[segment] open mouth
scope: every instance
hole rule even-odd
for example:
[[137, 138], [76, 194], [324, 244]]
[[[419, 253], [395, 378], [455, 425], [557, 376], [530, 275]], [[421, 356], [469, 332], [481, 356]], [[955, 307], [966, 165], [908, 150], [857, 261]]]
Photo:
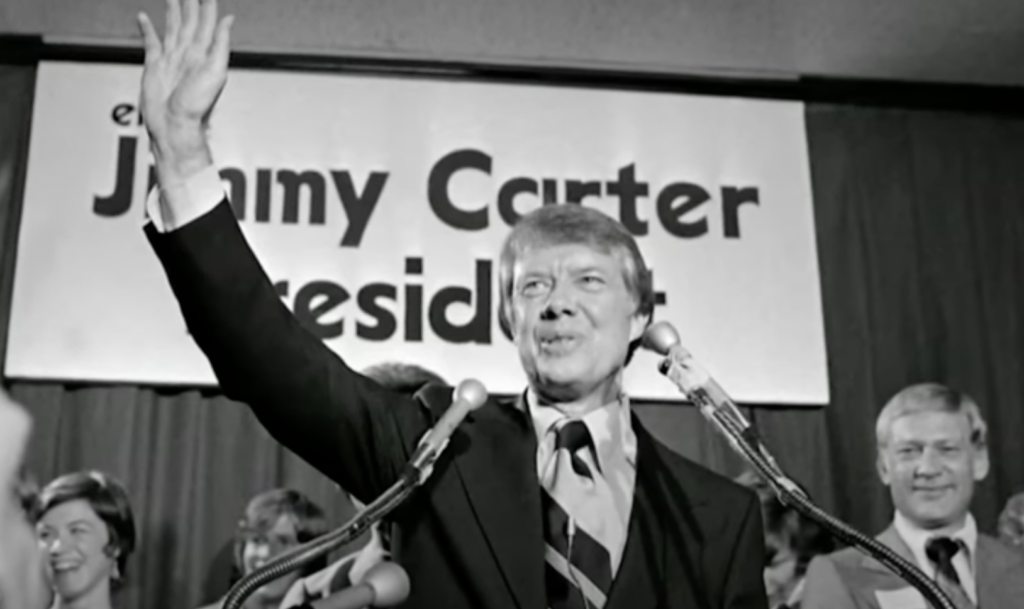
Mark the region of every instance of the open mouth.
[[80, 563], [76, 562], [55, 562], [51, 564], [52, 570], [56, 573], [61, 573], [73, 571], [78, 569], [81, 565]]
[[558, 353], [567, 351], [571, 349], [577, 344], [578, 340], [575, 336], [558, 334], [556, 335], [551, 335], [540, 338], [539, 345], [541, 349], [546, 352], [551, 352]]

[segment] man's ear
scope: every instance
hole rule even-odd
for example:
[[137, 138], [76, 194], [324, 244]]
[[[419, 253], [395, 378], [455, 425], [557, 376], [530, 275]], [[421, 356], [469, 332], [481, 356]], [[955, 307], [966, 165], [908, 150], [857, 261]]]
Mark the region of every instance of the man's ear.
[[990, 469], [990, 461], [987, 446], [982, 446], [974, 449], [975, 451], [972, 464], [974, 480], [979, 482], [986, 478]]
[[641, 338], [651, 322], [651, 315], [647, 314], [637, 313], [631, 318], [630, 337], [629, 343], [632, 343]]
[[885, 486], [889, 486], [891, 481], [891, 476], [889, 468], [885, 458], [885, 455], [882, 449], [877, 450], [876, 466], [880, 480]]

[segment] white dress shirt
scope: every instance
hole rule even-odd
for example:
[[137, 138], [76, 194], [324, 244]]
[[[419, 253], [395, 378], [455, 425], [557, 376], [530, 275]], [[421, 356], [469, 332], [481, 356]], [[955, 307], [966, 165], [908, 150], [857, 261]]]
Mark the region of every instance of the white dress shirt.
[[[173, 232], [213, 210], [226, 194], [217, 167], [212, 165], [187, 178], [184, 183], [169, 188], [166, 192], [156, 187], [149, 193], [146, 203], [146, 215], [159, 233]], [[165, 200], [172, 195], [175, 202], [173, 208]]]
[[968, 513], [964, 524], [960, 529], [953, 531], [932, 531], [920, 528], [897, 511], [894, 518], [894, 528], [909, 548], [922, 571], [934, 580], [937, 574], [937, 567], [927, 556], [925, 548], [928, 541], [934, 537], [948, 537], [963, 543], [962, 551], [956, 553], [952, 559], [953, 566], [960, 580], [961, 586], [972, 602], [977, 604], [977, 594], [975, 573], [975, 559], [978, 535], [977, 526], [973, 516]]
[[[618, 400], [589, 412], [580, 419], [587, 427], [596, 450], [594, 456], [599, 472], [611, 490], [617, 519], [625, 533], [622, 546], [610, 549], [613, 565], [617, 565], [621, 559], [628, 533], [635, 486], [637, 445], [636, 436], [632, 427], [630, 403], [627, 396], [623, 395]], [[544, 470], [555, 451], [556, 425], [569, 417], [554, 406], [539, 405], [533, 390], [528, 390], [520, 404], [525, 407], [532, 420], [537, 438], [537, 470], [539, 480], [544, 478]]]

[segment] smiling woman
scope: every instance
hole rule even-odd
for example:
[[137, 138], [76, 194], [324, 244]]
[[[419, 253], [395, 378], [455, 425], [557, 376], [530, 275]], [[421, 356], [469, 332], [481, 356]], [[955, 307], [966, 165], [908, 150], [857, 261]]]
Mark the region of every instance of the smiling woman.
[[40, 494], [38, 531], [40, 541], [48, 559], [54, 589], [60, 606], [71, 606], [82, 609], [111, 609], [113, 592], [123, 581], [128, 559], [134, 549], [136, 540], [134, 520], [126, 491], [116, 480], [101, 472], [84, 471], [64, 475], [50, 482]]
[[[247, 505], [236, 535], [234, 547], [235, 566], [239, 575], [248, 575], [283, 553], [320, 536], [327, 532], [324, 510], [303, 494], [293, 489], [274, 489], [259, 494], [252, 498]], [[312, 574], [326, 566], [326, 557], [312, 562], [299, 571], [289, 573], [264, 585], [247, 599], [244, 609], [278, 609], [292, 585], [302, 577]], [[219, 609], [223, 603], [223, 598], [201, 609]]]

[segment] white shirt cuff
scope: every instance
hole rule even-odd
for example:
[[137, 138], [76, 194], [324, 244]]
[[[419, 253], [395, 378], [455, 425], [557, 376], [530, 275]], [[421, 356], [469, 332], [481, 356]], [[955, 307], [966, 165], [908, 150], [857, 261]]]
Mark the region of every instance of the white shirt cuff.
[[165, 188], [154, 187], [148, 195], [145, 208], [147, 216], [159, 233], [167, 233], [181, 228], [214, 209], [226, 195], [217, 167], [211, 165], [190, 177], [182, 183]]

